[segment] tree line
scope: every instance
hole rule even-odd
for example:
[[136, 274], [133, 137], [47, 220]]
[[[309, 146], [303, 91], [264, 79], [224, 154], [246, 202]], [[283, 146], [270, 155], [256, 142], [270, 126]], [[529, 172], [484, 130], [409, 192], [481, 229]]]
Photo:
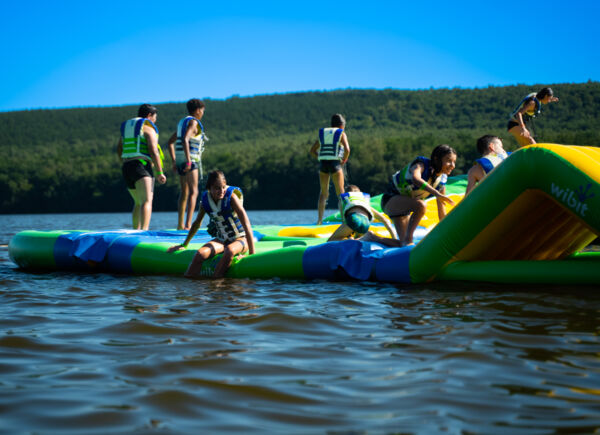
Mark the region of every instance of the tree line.
[[[504, 139], [506, 150], [516, 149], [516, 143], [506, 130], [507, 117], [525, 94], [539, 90], [543, 85], [531, 86], [517, 85], [471, 89], [377, 90], [344, 90], [267, 95], [221, 100], [205, 99], [206, 109], [203, 123], [209, 139], [203, 158], [205, 172], [217, 168], [224, 171], [230, 184], [240, 186], [245, 193], [245, 204], [248, 209], [303, 209], [316, 207], [318, 192], [317, 162], [309, 157], [308, 150], [317, 137], [318, 129], [328, 125], [332, 113], [345, 114], [351, 154], [347, 169], [348, 181], [375, 195], [383, 191], [392, 173], [418, 155], [429, 155], [434, 146], [446, 142], [458, 151], [456, 174], [465, 173], [477, 157], [475, 142], [482, 134], [495, 134]], [[91, 212], [130, 211], [131, 201], [122, 180], [116, 149], [121, 122], [136, 115], [138, 106], [120, 106], [0, 112], [0, 213]], [[566, 144], [600, 146], [600, 82], [587, 83], [550, 85], [561, 101], [544, 107], [535, 122], [535, 130], [539, 141]], [[179, 119], [186, 115], [185, 102], [157, 104], [161, 144], [164, 148]], [[178, 191], [178, 176], [168, 171], [168, 183], [155, 189], [154, 209], [159, 211], [176, 210]], [[166, 167], [172, 166], [167, 156]]]

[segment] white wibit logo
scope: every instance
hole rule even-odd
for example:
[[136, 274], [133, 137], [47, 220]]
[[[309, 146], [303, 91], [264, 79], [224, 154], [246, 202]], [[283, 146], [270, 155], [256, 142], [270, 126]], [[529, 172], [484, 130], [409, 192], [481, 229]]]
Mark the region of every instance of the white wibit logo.
[[590, 192], [591, 183], [585, 187], [581, 186], [578, 187], [577, 192], [568, 188], [563, 188], [553, 183], [551, 185], [551, 191], [554, 196], [583, 217], [588, 209], [588, 205], [584, 203], [586, 200], [595, 196], [595, 194]]

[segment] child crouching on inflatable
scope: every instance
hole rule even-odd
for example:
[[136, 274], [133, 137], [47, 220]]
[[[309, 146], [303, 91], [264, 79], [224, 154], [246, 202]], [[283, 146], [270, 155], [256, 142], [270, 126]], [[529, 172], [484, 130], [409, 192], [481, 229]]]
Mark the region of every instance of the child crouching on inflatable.
[[342, 223], [336, 230], [328, 240], [328, 242], [342, 240], [355, 235], [361, 236], [367, 233], [374, 217], [378, 219], [383, 223], [393, 239], [395, 237], [393, 229], [388, 219], [382, 214], [370, 206], [370, 195], [362, 192], [356, 185], [348, 185], [345, 193], [340, 194], [340, 200], [342, 212]]
[[249, 219], [242, 204], [241, 191], [238, 187], [227, 186], [224, 174], [220, 171], [213, 171], [208, 174], [206, 189], [203, 193], [197, 217], [193, 223], [183, 244], [174, 246], [168, 249], [168, 253], [186, 248], [200, 227], [205, 214], [209, 215], [210, 221], [208, 227], [208, 233], [215, 238], [208, 242], [197, 251], [185, 274], [186, 277], [196, 277], [201, 275], [203, 262], [223, 252], [223, 255], [214, 270], [213, 278], [219, 278], [224, 277], [235, 256], [246, 251], [250, 254], [254, 254], [254, 244], [253, 233]]
[[418, 157], [402, 169], [394, 174], [387, 192], [382, 196], [381, 203], [382, 210], [392, 219], [400, 241], [407, 245], [413, 243], [413, 234], [426, 212], [426, 204], [424, 200], [431, 196], [435, 196], [437, 201], [438, 215], [440, 222], [445, 216], [445, 204], [455, 205], [453, 201], [445, 195], [445, 186], [447, 178], [455, 167], [457, 154], [453, 148], [445, 144], [437, 146], [432, 152], [431, 158]]

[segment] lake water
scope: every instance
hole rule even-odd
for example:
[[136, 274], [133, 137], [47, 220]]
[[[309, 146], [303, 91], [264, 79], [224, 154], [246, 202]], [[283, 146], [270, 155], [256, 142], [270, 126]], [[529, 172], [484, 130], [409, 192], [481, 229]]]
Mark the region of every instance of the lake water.
[[[44, 274], [20, 272], [9, 260], [6, 246], [14, 233], [27, 229], [116, 229], [129, 225], [129, 213], [107, 214], [39, 215], [1, 215], [0, 220], [0, 433], [101, 433], [283, 433], [300, 434], [427, 433], [542, 434], [591, 433], [600, 431], [600, 294], [597, 287], [515, 286], [464, 283], [420, 285], [393, 285], [377, 283], [262, 280], [193, 281], [178, 277], [134, 276], [54, 272]], [[315, 222], [316, 211], [249, 212], [253, 224], [290, 224]], [[151, 229], [173, 228], [176, 218], [175, 213], [154, 213]]]

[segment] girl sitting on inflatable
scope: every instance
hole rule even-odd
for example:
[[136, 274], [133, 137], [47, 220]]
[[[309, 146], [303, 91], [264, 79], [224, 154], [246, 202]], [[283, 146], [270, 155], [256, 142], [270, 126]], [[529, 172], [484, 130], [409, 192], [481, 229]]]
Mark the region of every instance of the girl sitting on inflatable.
[[445, 204], [455, 205], [453, 201], [445, 195], [445, 186], [447, 178], [455, 167], [457, 154], [453, 148], [445, 144], [437, 146], [432, 152], [431, 158], [418, 157], [401, 170], [395, 173], [386, 193], [382, 195], [381, 204], [382, 210], [388, 215], [393, 222], [397, 232], [398, 238], [404, 245], [413, 244], [413, 234], [426, 211], [425, 199], [431, 196], [435, 196], [437, 200], [438, 214], [440, 221], [445, 217]]
[[209, 173], [207, 178], [206, 191], [203, 192], [197, 217], [193, 223], [183, 244], [172, 246], [167, 252], [172, 252], [186, 248], [198, 230], [205, 215], [209, 215], [208, 233], [215, 238], [208, 242], [197, 251], [185, 274], [186, 277], [197, 277], [201, 275], [203, 262], [221, 253], [224, 253], [214, 270], [213, 278], [219, 278], [224, 277], [235, 255], [249, 251], [249, 255], [254, 253], [254, 244], [253, 233], [249, 219], [242, 204], [242, 194], [239, 188], [227, 185], [223, 172], [217, 170]]

